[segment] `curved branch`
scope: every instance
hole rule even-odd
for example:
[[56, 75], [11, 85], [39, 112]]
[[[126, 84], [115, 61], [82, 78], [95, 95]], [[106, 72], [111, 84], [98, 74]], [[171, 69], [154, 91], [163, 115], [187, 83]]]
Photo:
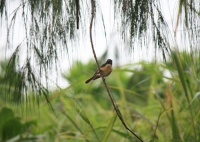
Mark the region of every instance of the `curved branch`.
[[[143, 140], [129, 128], [128, 127], [123, 119], [119, 109], [117, 107], [108, 88], [108, 87], [103, 76], [101, 74], [101, 77], [103, 81], [105, 87], [110, 99], [118, 117], [126, 129], [133, 134], [136, 138], [142, 142], [143, 142]], [[94, 2], [95, 1], [91, 0], [91, 14], [90, 29], [90, 40], [93, 53], [95, 60], [99, 70], [100, 70], [100, 68], [96, 55], [94, 48], [92, 36], [92, 27], [94, 16]]]

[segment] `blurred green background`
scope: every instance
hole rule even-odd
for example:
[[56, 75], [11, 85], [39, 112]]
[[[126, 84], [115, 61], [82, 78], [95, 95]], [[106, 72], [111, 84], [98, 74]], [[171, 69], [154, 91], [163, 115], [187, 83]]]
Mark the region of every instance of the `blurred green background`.
[[[25, 95], [29, 96], [21, 102], [17, 102], [16, 96], [5, 96], [5, 92], [9, 89], [12, 91], [12, 87], [9, 88], [7, 83], [4, 78], [7, 62], [1, 62], [0, 83], [0, 141], [20, 141], [33, 142], [31, 141], [47, 142], [51, 141], [58, 142], [80, 142], [85, 141], [90, 142], [107, 141], [126, 142], [130, 141], [137, 142], [139, 140], [126, 130], [118, 118], [115, 112], [101, 79], [93, 81], [89, 84], [84, 83], [86, 79], [90, 77], [96, 69], [96, 65], [93, 59], [86, 64], [79, 62], [74, 63], [69, 72], [62, 75], [70, 84], [67, 88], [58, 88], [49, 92], [51, 92], [49, 97], [50, 103], [47, 102], [44, 96], [33, 95], [33, 91]], [[155, 61], [149, 62], [142, 62], [122, 66], [114, 67], [112, 74], [106, 78], [106, 82], [127, 126], [140, 137], [143, 141], [148, 142], [152, 141], [159, 142], [187, 142], [200, 141], [200, 110], [199, 112], [200, 104], [200, 79], [200, 69], [199, 58], [193, 57], [187, 52], [178, 53], [172, 51], [171, 57], [168, 61], [160, 63]]]

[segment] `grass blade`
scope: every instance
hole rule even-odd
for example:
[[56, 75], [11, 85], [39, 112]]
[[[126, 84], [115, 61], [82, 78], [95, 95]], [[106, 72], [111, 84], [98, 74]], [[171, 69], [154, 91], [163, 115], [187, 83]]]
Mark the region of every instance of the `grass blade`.
[[117, 114], [115, 113], [110, 122], [105, 131], [101, 140], [101, 142], [106, 142], [111, 132], [117, 117]]
[[193, 129], [196, 142], [197, 140], [196, 130], [195, 126], [194, 119], [192, 111], [191, 105], [189, 105], [190, 104], [189, 95], [187, 89], [187, 87], [185, 77], [184, 72], [182, 68], [182, 63], [181, 65], [180, 57], [179, 57], [177, 52], [173, 51], [171, 52], [172, 56], [172, 57], [176, 66], [178, 73], [181, 83], [182, 86], [185, 93], [185, 95], [187, 99], [188, 103], [190, 110], [191, 120], [192, 118]]

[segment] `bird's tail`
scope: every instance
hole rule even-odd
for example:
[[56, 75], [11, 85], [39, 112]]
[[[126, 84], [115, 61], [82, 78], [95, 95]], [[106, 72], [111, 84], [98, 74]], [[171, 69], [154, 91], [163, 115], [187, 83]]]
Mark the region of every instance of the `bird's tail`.
[[93, 77], [90, 78], [84, 82], [87, 84], [92, 80], [93, 80]]

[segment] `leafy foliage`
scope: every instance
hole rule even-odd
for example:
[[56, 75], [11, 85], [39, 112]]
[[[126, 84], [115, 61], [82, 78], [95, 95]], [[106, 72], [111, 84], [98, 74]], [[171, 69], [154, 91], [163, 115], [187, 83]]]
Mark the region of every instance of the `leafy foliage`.
[[2, 108], [0, 112], [0, 135], [1, 141], [6, 141], [12, 138], [18, 136], [16, 135], [21, 135], [21, 138], [19, 140], [33, 140], [37, 139], [33, 137], [31, 138], [23, 138], [23, 136], [21, 134], [25, 133], [29, 127], [30, 128], [32, 125], [36, 125], [35, 121], [30, 121], [23, 124], [20, 122], [20, 118], [14, 116], [14, 114], [12, 110], [7, 108]]
[[[160, 49], [165, 60], [173, 40], [171, 38], [176, 40], [180, 31], [182, 37], [181, 42], [186, 43], [186, 47], [191, 47], [191, 54], [179, 54], [177, 51], [172, 53], [172, 60], [163, 65], [139, 63], [143, 67], [138, 69], [127, 68], [114, 70], [112, 74], [107, 80], [112, 90], [112, 94], [119, 108], [124, 120], [130, 125], [132, 130], [137, 131], [143, 140], [166, 141], [200, 141], [199, 135], [200, 131], [199, 124], [199, 53], [199, 12], [200, 0], [179, 0], [178, 11], [176, 19], [176, 28], [174, 33], [174, 37], [170, 37], [168, 26], [163, 15], [160, 0], [116, 0], [114, 3], [115, 16], [118, 15], [122, 16], [120, 23], [123, 29], [120, 35], [124, 39], [130, 39], [132, 50], [135, 43], [148, 47], [151, 43], [155, 49]], [[5, 22], [7, 31], [7, 49], [15, 48], [9, 62], [5, 74], [5, 78], [1, 77], [1, 86], [5, 83], [7, 94], [11, 96], [11, 102], [21, 102], [23, 105], [27, 103], [32, 94], [36, 96], [43, 94], [45, 99], [49, 102], [48, 90], [41, 80], [43, 78], [47, 79], [48, 72], [55, 67], [58, 71], [58, 63], [60, 58], [66, 53], [70, 54], [70, 48], [71, 50], [80, 38], [79, 33], [83, 32], [86, 28], [89, 15], [88, 1], [61, 0], [45, 1], [34, 0], [20, 1], [20, 5], [12, 13], [8, 12], [9, 2], [5, 0], [1, 0], [0, 5], [0, 13], [1, 27]], [[56, 91], [51, 97], [53, 105], [57, 110], [60, 118], [53, 116], [45, 106], [42, 116], [42, 122], [38, 122], [39, 127], [34, 129], [32, 133], [37, 135], [46, 133], [44, 137], [38, 138], [47, 141], [53, 140], [66, 141], [65, 138], [75, 141], [79, 140], [84, 141], [96, 141], [112, 139], [114, 141], [126, 141], [124, 140], [136, 141], [136, 139], [130, 136], [122, 127], [120, 122], [113, 115], [111, 104], [105, 93], [104, 88], [99, 80], [87, 86], [84, 83], [84, 77], [80, 72], [86, 73], [85, 68], [79, 68], [73, 67], [73, 71], [65, 76], [70, 83], [70, 87]], [[19, 135], [21, 136], [26, 133], [27, 128], [35, 124], [34, 122], [21, 123], [20, 119], [14, 115], [11, 110], [2, 109], [1, 114], [1, 136], [3, 141]], [[13, 47], [12, 43], [16, 21], [17, 17], [22, 17], [23, 30], [21, 30], [25, 38], [17, 47]], [[82, 31], [78, 33], [75, 26], [79, 17]], [[170, 77], [165, 77], [164, 71], [170, 72]], [[95, 15], [99, 12], [96, 8], [98, 5], [96, 0], [95, 7]], [[94, 65], [85, 65], [87, 70]], [[85, 66], [80, 63], [76, 63], [81, 67]], [[3, 103], [5, 98], [1, 97]], [[12, 129], [12, 133], [8, 132]], [[18, 127], [11, 127], [14, 125]]]
[[[165, 63], [160, 64], [153, 62], [148, 63], [142, 62], [135, 64], [130, 64], [126, 66], [115, 68], [110, 76], [106, 77], [106, 81], [109, 86], [113, 97], [127, 125], [145, 141], [178, 141], [182, 142], [187, 141], [199, 141], [199, 136], [200, 130], [198, 126], [200, 118], [199, 107], [200, 100], [199, 95], [199, 83], [198, 66], [199, 58], [193, 61], [189, 53], [173, 53], [172, 59]], [[40, 112], [29, 111], [29, 107], [25, 107], [28, 111], [23, 120], [36, 122], [37, 127], [32, 124], [30, 128], [31, 138], [35, 138], [40, 141], [88, 141], [137, 141], [133, 136], [128, 133], [119, 120], [116, 115], [104, 89], [101, 79], [96, 80], [87, 85], [83, 82], [96, 70], [96, 66], [93, 61], [86, 64], [77, 61], [72, 67], [70, 72], [64, 73], [65, 78], [69, 81], [70, 85], [66, 88], [55, 90], [50, 97], [52, 105], [55, 111], [55, 116], [50, 109], [45, 101], [45, 97], [41, 97]], [[188, 92], [189, 101], [188, 103], [184, 87], [181, 79], [185, 79], [185, 86]], [[175, 55], [179, 63], [182, 74], [178, 70], [177, 62], [173, 59]], [[11, 117], [17, 118], [19, 112], [14, 115], [12, 111], [8, 111]], [[27, 132], [20, 131], [21, 134], [15, 134], [24, 136]], [[16, 110], [12, 104], [11, 109]], [[23, 121], [16, 122], [22, 124]], [[30, 99], [33, 96], [29, 94]], [[8, 120], [6, 118], [0, 120]], [[4, 114], [5, 117], [9, 115]]]
[[[9, 24], [7, 24], [7, 40], [7, 49], [12, 47], [13, 34], [12, 33], [15, 28], [16, 17], [17, 19], [21, 14], [23, 21], [22, 20], [23, 25], [25, 38], [15, 49], [9, 61], [6, 73], [6, 79], [9, 83], [10, 87], [14, 86], [14, 91], [11, 91], [7, 94], [15, 95], [15, 101], [20, 102], [27, 94], [30, 89], [32, 92], [45, 95], [47, 99], [48, 92], [46, 88], [48, 84], [44, 87], [42, 83], [42, 78], [46, 78], [46, 76], [50, 70], [56, 66], [56, 70], [57, 68], [58, 60], [61, 55], [68, 52], [68, 43], [72, 43], [72, 40], [76, 41], [77, 37], [75, 35], [75, 1], [66, 1], [62, 0], [46, 1], [32, 0], [24, 1], [22, 0], [20, 5], [12, 14], [11, 21], [6, 20]], [[1, 1], [1, 15], [6, 14], [4, 15], [9, 18], [6, 5], [9, 4], [5, 1]], [[3, 17], [0, 18], [3, 20]]]
[[[63, 55], [70, 54], [80, 39], [81, 35], [85, 35], [86, 28], [89, 20], [90, 19], [88, 15], [90, 14], [89, 5], [90, 1], [70, 0], [55, 0], [51, 1], [47, 0], [42, 1], [36, 0], [20, 0], [20, 5], [12, 12], [8, 11], [9, 1], [1, 0], [0, 7], [0, 11], [2, 27], [5, 29], [4, 24], [6, 24], [7, 34], [7, 49], [14, 48], [14, 50], [7, 69], [7, 79], [11, 84], [15, 84], [15, 89], [8, 94], [16, 95], [16, 100], [20, 101], [27, 92], [31, 90], [40, 94], [44, 94], [47, 98], [48, 93], [46, 88], [48, 84], [43, 86], [41, 82], [42, 78], [47, 78], [48, 73], [55, 67], [58, 72], [59, 60]], [[162, 10], [163, 8], [160, 0], [154, 0], [150, 1], [146, 0], [117, 0], [113, 2], [115, 17], [119, 16], [123, 18], [116, 18], [116, 21], [122, 28], [120, 35], [125, 41], [130, 40], [130, 49], [134, 49], [137, 43], [137, 47], [146, 47], [153, 46], [157, 52], [157, 49], [161, 50], [164, 59], [166, 60], [166, 53], [169, 53], [170, 45], [173, 45], [172, 41], [176, 38], [178, 31], [178, 25], [180, 25], [181, 33], [185, 41], [191, 44], [195, 51], [199, 44], [199, 34], [198, 30], [199, 24], [199, 0], [179, 0], [176, 26], [175, 37], [170, 36], [169, 28]], [[13, 47], [13, 37], [16, 27], [16, 20], [16, 19], [22, 18], [21, 22], [23, 26], [21, 31], [25, 38], [17, 47]], [[95, 1], [95, 18], [100, 15], [102, 20], [103, 21], [103, 19], [100, 7], [99, 1]], [[81, 29], [79, 32], [76, 28], [80, 24]], [[104, 29], [107, 26], [102, 22]], [[16, 82], [11, 81], [12, 76]], [[18, 75], [14, 73], [18, 71]]]
[[139, 42], [136, 41], [141, 41], [141, 45], [148, 46], [148, 42], [149, 44], [152, 40], [154, 44], [153, 47], [158, 48], [162, 51], [163, 57], [166, 61], [165, 53], [168, 52], [170, 47], [167, 45], [169, 41], [167, 41], [166, 37], [168, 37], [170, 33], [169, 32], [169, 28], [166, 21], [165, 22], [165, 17], [163, 16], [163, 12], [161, 9], [161, 1], [159, 0], [147, 1], [149, 0], [121, 0], [123, 1], [119, 1], [115, 2], [115, 7], [120, 8], [123, 10], [119, 10], [119, 12], [123, 18], [122, 17], [123, 29], [123, 33], [127, 33], [128, 34], [124, 34], [124, 38], [130, 37], [130, 39], [132, 43], [136, 42], [139, 46]]

